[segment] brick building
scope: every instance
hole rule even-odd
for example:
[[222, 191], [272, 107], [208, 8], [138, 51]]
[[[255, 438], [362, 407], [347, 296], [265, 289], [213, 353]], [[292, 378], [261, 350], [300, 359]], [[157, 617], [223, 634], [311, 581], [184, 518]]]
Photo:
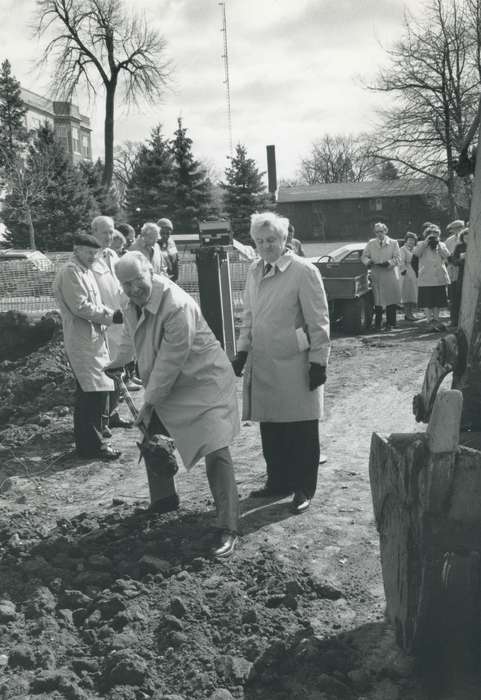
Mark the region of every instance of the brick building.
[[391, 235], [396, 238], [402, 238], [408, 229], [418, 233], [422, 223], [427, 220], [433, 221], [444, 227], [448, 221], [448, 213], [439, 208], [439, 202], [445, 194], [445, 188], [442, 183], [427, 179], [412, 179], [408, 180], [374, 181], [355, 183], [339, 183], [289, 187], [279, 187], [276, 211], [288, 217], [295, 227], [297, 236], [303, 240], [323, 240], [327, 241], [358, 240], [365, 240], [372, 236], [372, 224], [380, 220], [387, 224]]
[[22, 99], [27, 107], [26, 120], [27, 129], [35, 129], [47, 122], [51, 125], [59, 141], [63, 144], [73, 163], [77, 163], [82, 160], [92, 160], [90, 121], [88, 117], [80, 113], [78, 106], [69, 102], [53, 101], [22, 87], [21, 92]]

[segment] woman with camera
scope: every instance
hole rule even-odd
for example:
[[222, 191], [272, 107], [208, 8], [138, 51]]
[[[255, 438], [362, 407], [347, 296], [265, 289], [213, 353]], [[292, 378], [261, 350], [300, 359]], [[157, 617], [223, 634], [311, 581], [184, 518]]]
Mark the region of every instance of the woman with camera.
[[446, 308], [448, 304], [447, 295], [447, 287], [449, 283], [449, 277], [446, 266], [450, 254], [445, 244], [440, 241], [440, 230], [438, 226], [432, 224], [423, 231], [424, 239], [417, 244], [413, 252], [419, 259], [418, 292], [418, 303], [420, 307], [424, 308], [428, 325], [432, 331], [439, 332], [446, 329], [439, 317], [441, 308]]

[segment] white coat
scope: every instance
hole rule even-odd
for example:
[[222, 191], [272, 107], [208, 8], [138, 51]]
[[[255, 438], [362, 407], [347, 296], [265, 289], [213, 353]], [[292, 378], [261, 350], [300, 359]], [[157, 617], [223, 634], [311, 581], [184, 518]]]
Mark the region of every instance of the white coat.
[[418, 287], [437, 286], [445, 286], [449, 284], [450, 280], [445, 263], [446, 263], [449, 257], [449, 252], [444, 243], [440, 242], [436, 250], [432, 250], [429, 245], [427, 240], [422, 240], [415, 246], [414, 253], [419, 258]]
[[244, 378], [243, 418], [266, 422], [291, 422], [320, 419], [322, 413], [322, 393], [320, 389], [309, 391], [309, 362], [327, 365], [330, 350], [328, 306], [321, 276], [317, 267], [287, 250], [268, 274], [264, 276], [264, 263], [261, 259], [251, 264], [247, 277], [244, 298], [244, 307], [237, 350], [249, 352]]
[[[385, 236], [382, 242], [375, 238], [369, 240], [365, 247], [361, 257], [362, 262], [366, 265], [372, 262], [371, 272], [371, 276], [374, 298], [374, 304], [384, 308], [390, 305], [396, 305], [401, 303], [401, 290], [398, 271], [397, 267], [400, 260], [400, 255], [398, 242]], [[388, 262], [389, 267], [377, 267], [376, 264]]]
[[178, 286], [165, 276], [154, 275], [152, 295], [138, 319], [135, 304], [129, 302], [124, 311], [125, 331], [119, 351], [111, 366], [123, 366], [136, 355], [141, 379], [145, 387], [144, 401], [153, 405], [158, 416], [171, 435], [186, 467], [190, 468], [206, 455], [218, 449], [229, 446], [240, 430], [240, 424], [236, 393], [235, 377], [230, 362], [204, 319], [196, 302]]
[[402, 303], [412, 303], [416, 304], [418, 300], [418, 286], [416, 274], [412, 266], [413, 251], [404, 245], [400, 249], [400, 262], [399, 266], [401, 285], [401, 297]]
[[75, 376], [83, 391], [87, 392], [106, 391], [113, 391], [114, 383], [105, 374], [103, 370], [111, 362], [106, 340], [106, 327], [112, 324], [113, 310], [102, 303], [99, 290], [93, 272], [82, 265], [74, 254], [71, 259], [60, 268], [55, 279], [53, 288], [60, 310], [63, 322], [64, 344], [65, 351]]
[[[100, 293], [102, 303], [115, 311], [121, 308], [123, 294], [121, 286], [115, 274], [114, 267], [119, 258], [117, 254], [110, 247], [104, 250], [100, 250], [97, 255], [91, 268], [96, 280]], [[115, 356], [122, 337], [123, 328], [123, 324], [112, 324], [107, 329], [107, 339], [108, 347], [111, 358]]]

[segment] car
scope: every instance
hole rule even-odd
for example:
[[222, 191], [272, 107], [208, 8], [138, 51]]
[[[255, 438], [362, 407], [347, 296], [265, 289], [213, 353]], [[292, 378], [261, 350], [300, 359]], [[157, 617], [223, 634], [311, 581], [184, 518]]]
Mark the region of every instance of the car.
[[315, 263], [326, 263], [355, 262], [359, 262], [363, 251], [366, 245], [365, 241], [357, 243], [348, 243], [340, 247], [334, 249], [327, 254], [320, 257], [312, 258], [310, 260]]
[[361, 261], [361, 256], [366, 244], [362, 242], [345, 244], [319, 257], [309, 259], [320, 271], [324, 282], [329, 308], [331, 323], [338, 324], [346, 332], [357, 334], [369, 330], [373, 316], [373, 296], [371, 287], [369, 271]]

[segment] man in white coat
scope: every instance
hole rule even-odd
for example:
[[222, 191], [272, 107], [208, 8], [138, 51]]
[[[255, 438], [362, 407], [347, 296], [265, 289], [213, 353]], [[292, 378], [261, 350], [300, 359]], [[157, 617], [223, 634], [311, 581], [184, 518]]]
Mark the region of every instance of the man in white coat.
[[234, 375], [229, 360], [204, 319], [196, 302], [166, 276], [154, 274], [150, 263], [141, 252], [128, 252], [116, 263], [115, 272], [130, 302], [124, 310], [125, 331], [118, 355], [112, 362], [112, 367], [124, 366], [136, 354], [140, 377], [145, 387], [144, 402], [137, 422], [149, 428], [152, 420], [158, 424], [160, 431], [172, 437], [187, 469], [192, 468], [201, 458], [205, 458], [208, 481], [216, 505], [219, 540], [213, 550], [214, 557], [226, 557], [232, 554], [237, 542], [239, 507], [237, 490], [229, 447], [240, 428]]
[[235, 372], [239, 377], [247, 361], [244, 379], [244, 418], [259, 421], [263, 452], [267, 468], [267, 481], [264, 487], [251, 493], [255, 497], [284, 496], [294, 492], [291, 508], [296, 515], [308, 508], [316, 490], [320, 454], [319, 437], [319, 421], [322, 411], [322, 386], [326, 380], [326, 369], [330, 349], [328, 308], [321, 275], [316, 267], [286, 248], [289, 220], [269, 212], [252, 215], [251, 234], [260, 257], [250, 267], [246, 283], [243, 314], [237, 354], [232, 363]]
[[101, 245], [93, 236], [86, 234], [79, 234], [74, 237], [73, 255], [70, 260], [59, 269], [54, 282], [54, 292], [58, 302], [63, 322], [64, 347], [76, 380], [76, 391], [74, 413], [74, 435], [78, 455], [85, 458], [96, 457], [106, 460], [117, 459], [121, 453], [108, 445], [102, 436], [103, 418], [107, 410], [109, 392], [114, 388], [113, 382], [103, 373], [110, 360], [105, 330], [114, 323], [122, 323], [122, 315], [119, 309], [110, 307], [102, 303], [98, 286], [91, 268]]
[[[114, 267], [119, 258], [111, 246], [114, 230], [114, 223], [112, 218], [107, 216], [97, 216], [92, 220], [91, 225], [92, 234], [100, 245], [91, 269], [94, 274], [100, 293], [102, 303], [110, 308], [120, 309], [122, 288], [115, 274]], [[106, 437], [111, 437], [110, 428], [131, 428], [134, 423], [122, 419], [118, 413], [119, 393], [117, 389], [110, 393], [108, 409], [104, 422], [103, 432]], [[107, 328], [106, 334], [109, 353], [111, 358], [116, 355], [123, 329], [123, 324], [113, 324]]]
[[397, 306], [401, 304], [401, 289], [398, 272], [398, 267], [400, 260], [400, 253], [397, 241], [388, 237], [388, 228], [383, 222], [376, 222], [373, 228], [375, 237], [369, 240], [362, 253], [361, 260], [365, 266], [371, 268], [371, 276], [374, 298], [375, 322], [375, 330], [381, 330], [383, 310], [386, 309], [386, 320], [385, 329], [389, 331], [396, 326], [396, 316]]

